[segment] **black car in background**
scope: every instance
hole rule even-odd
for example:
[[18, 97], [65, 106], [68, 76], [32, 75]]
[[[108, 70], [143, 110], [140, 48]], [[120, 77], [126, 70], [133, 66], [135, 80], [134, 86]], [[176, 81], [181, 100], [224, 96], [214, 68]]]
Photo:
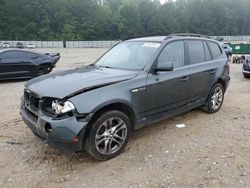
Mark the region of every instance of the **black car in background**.
[[17, 42], [16, 44], [16, 48], [20, 48], [20, 49], [24, 48], [24, 44], [20, 42]]
[[45, 74], [51, 72], [60, 58], [60, 54], [59, 53], [53, 54], [47, 54], [37, 53], [32, 51], [28, 51], [19, 49], [0, 49], [0, 80], [14, 79], [21, 78], [31, 78]]
[[246, 55], [245, 58], [245, 62], [244, 60], [242, 71], [245, 78], [250, 77], [250, 55]]

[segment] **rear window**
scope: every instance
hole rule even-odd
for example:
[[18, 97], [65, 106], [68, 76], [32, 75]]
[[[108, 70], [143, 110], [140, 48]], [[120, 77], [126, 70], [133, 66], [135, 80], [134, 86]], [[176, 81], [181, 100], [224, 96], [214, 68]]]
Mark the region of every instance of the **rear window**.
[[28, 52], [26, 52], [26, 55], [28, 59], [32, 59], [40, 57], [39, 56], [39, 55], [34, 53]]
[[221, 49], [220, 48], [217, 43], [209, 41], [207, 41], [211, 54], [213, 59], [221, 55], [222, 53]]
[[187, 43], [189, 55], [189, 58], [190, 64], [194, 64], [201, 63], [206, 61], [205, 54], [202, 41], [198, 40], [188, 40]]

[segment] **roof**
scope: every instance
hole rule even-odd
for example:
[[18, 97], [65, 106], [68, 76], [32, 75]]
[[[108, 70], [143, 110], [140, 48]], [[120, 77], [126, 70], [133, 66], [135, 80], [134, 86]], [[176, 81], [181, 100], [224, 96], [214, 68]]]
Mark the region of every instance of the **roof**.
[[0, 52], [11, 51], [17, 51], [28, 52], [32, 52], [35, 53], [33, 51], [25, 50], [26, 49], [12, 48], [0, 48]]
[[15, 50], [21, 50], [17, 48], [0, 48], [0, 52], [10, 51]]
[[17, 48], [0, 48], [0, 53], [9, 51], [13, 51], [28, 52], [37, 54], [44, 55], [44, 53], [37, 52], [32, 50], [21, 49]]
[[166, 36], [150, 36], [152, 37], [147, 37], [137, 38], [126, 40], [129, 41], [137, 41], [140, 42], [138, 41], [147, 42], [163, 42], [165, 40]]
[[200, 34], [186, 33], [175, 33], [177, 34], [172, 34], [165, 36], [154, 36], [138, 38], [130, 39], [126, 41], [134, 41], [151, 42], [163, 42], [165, 40], [173, 38], [179, 38], [184, 37], [193, 38], [208, 39], [212, 39], [209, 36]]

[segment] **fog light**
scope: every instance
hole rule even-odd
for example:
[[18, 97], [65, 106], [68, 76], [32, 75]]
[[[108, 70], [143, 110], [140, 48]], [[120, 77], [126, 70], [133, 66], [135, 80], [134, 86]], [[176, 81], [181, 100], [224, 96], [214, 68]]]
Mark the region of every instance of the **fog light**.
[[50, 124], [48, 123], [46, 123], [44, 128], [46, 133], [48, 134], [52, 132], [52, 128]]

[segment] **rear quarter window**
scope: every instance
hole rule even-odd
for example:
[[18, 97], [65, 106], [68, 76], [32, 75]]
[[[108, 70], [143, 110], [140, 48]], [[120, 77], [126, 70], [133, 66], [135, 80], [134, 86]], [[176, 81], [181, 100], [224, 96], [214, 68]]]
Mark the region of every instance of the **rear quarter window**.
[[208, 61], [212, 60], [211, 54], [208, 47], [206, 42], [204, 40], [203, 42], [204, 49], [205, 51], [206, 61]]
[[213, 59], [221, 55], [222, 53], [221, 49], [217, 43], [209, 41], [207, 41], [207, 43], [211, 53], [211, 55]]
[[26, 52], [26, 55], [28, 59], [32, 59], [40, 57], [39, 56], [39, 55], [34, 53], [28, 52]]

